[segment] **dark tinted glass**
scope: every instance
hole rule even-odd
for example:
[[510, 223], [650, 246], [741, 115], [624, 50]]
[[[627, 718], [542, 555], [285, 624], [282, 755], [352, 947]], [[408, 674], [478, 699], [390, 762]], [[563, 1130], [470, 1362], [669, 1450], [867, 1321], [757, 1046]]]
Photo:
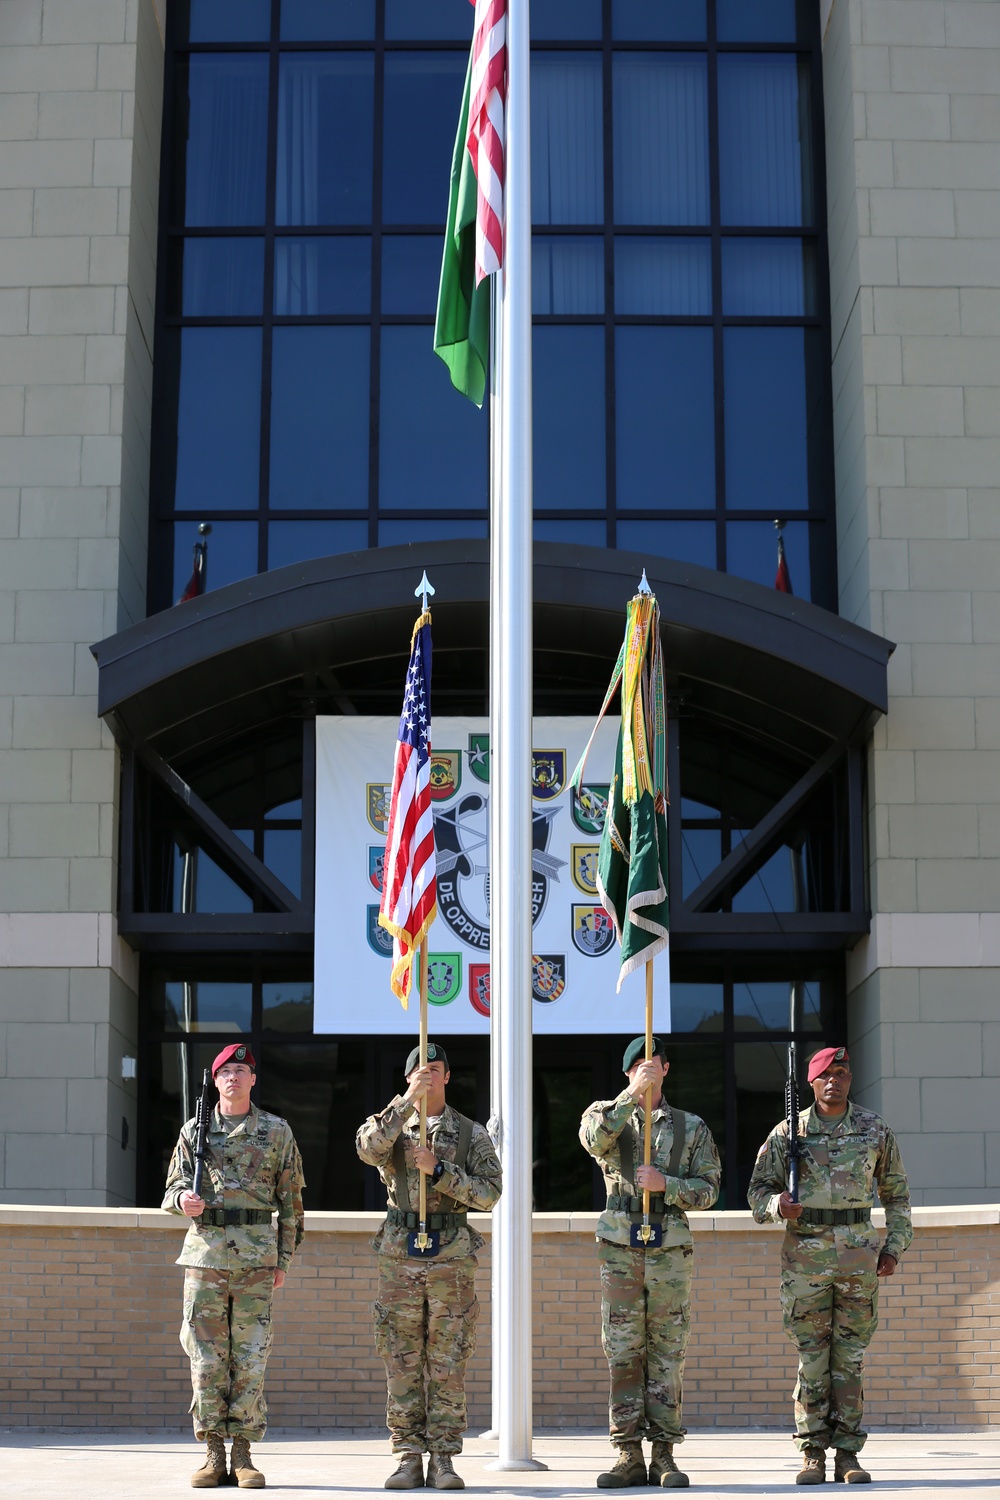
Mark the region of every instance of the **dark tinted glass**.
[[577, 53], [539, 53], [531, 59], [531, 173], [532, 219], [535, 224], [595, 224], [601, 222], [604, 212], [603, 179], [602, 80], [600, 56]]
[[684, 828], [682, 832], [682, 884], [685, 897], [689, 896], [716, 867], [721, 859], [721, 833], [719, 829], [694, 828]]
[[[388, 53], [385, 60], [385, 101], [383, 143], [383, 215], [386, 223], [409, 224], [444, 224], [448, 206], [448, 176], [461, 105], [467, 60], [463, 53]], [[438, 171], [431, 170], [432, 163], [440, 163]]]
[[302, 846], [301, 831], [296, 829], [266, 829], [264, 833], [264, 863], [294, 895], [301, 895], [301, 850]]
[[[770, 521], [730, 522], [726, 526], [727, 546], [727, 572], [773, 588], [777, 571], [777, 549], [775, 528]], [[808, 599], [812, 597], [810, 558], [810, 528], [806, 522], [789, 522], [783, 532], [787, 565], [794, 595]]]
[[612, 35], [616, 40], [637, 41], [657, 40], [674, 41], [703, 41], [706, 35], [706, 17], [705, 0], [612, 0]]
[[735, 1046], [735, 1057], [738, 1159], [737, 1172], [740, 1203], [732, 1207], [745, 1207], [746, 1193], [759, 1147], [777, 1123], [784, 1118], [784, 1097], [786, 1048], [778, 1044], [758, 1043], [740, 1043]]
[[433, 354], [431, 326], [383, 327], [381, 339], [380, 471], [380, 506], [387, 509], [456, 507], [473, 508], [488, 504], [487, 449], [487, 413], [459, 396], [451, 385], [445, 365]]
[[369, 312], [371, 301], [371, 239], [367, 236], [279, 237], [275, 239], [274, 280], [274, 312], [280, 316], [363, 314]]
[[179, 346], [176, 451], [175, 505], [179, 509], [255, 508], [258, 499], [261, 366], [261, 332], [259, 328], [185, 328], [171, 338]]
[[197, 848], [183, 852], [175, 845], [171, 911], [176, 912], [189, 912], [211, 914], [250, 913], [254, 907], [250, 896], [213, 861], [204, 849]]
[[791, 1007], [791, 992], [794, 983], [798, 990], [797, 1013], [797, 1028], [814, 1029], [818, 1024], [820, 1012], [821, 990], [819, 982], [804, 982], [775, 981], [763, 979], [736, 983], [733, 989], [734, 1023], [738, 1029], [766, 1029], [783, 1030], [790, 1029]]
[[791, 317], [814, 316], [817, 310], [816, 265], [815, 245], [796, 239], [751, 238], [722, 240], [723, 310], [725, 314], [741, 316]]
[[696, 1031], [722, 1031], [724, 1004], [722, 983], [695, 983], [671, 982], [670, 990], [671, 1008], [671, 1032]]
[[148, 988], [149, 1002], [158, 1021], [166, 1032], [229, 1031], [238, 1033], [249, 1032], [251, 1025], [252, 988], [249, 982], [196, 980], [191, 982], [154, 977]]
[[820, 414], [821, 382], [816, 363], [815, 342], [800, 328], [729, 328], [724, 334], [726, 403], [725, 412], [727, 505], [736, 508], [768, 508], [776, 511], [807, 506], [809, 498], [810, 445], [815, 443]]
[[312, 980], [265, 981], [262, 986], [263, 1029], [287, 1032], [311, 1032], [313, 1024], [313, 985]]
[[532, 239], [532, 289], [533, 311], [536, 315], [573, 316], [604, 313], [604, 243], [598, 238], [577, 236], [567, 237], [543, 236], [535, 234]]
[[816, 9], [809, 0], [717, 0], [717, 35], [721, 42], [791, 42], [810, 39], [813, 27], [812, 14]]
[[197, 43], [219, 42], [267, 41], [269, 36], [271, 4], [269, 0], [172, 0], [171, 23], [176, 27], [178, 40]]
[[548, 519], [535, 519], [533, 523], [533, 534], [535, 541], [540, 541], [600, 547], [606, 546], [607, 532], [606, 523], [602, 520], [580, 520], [560, 521]]
[[380, 546], [390, 546], [415, 541], [449, 540], [457, 538], [485, 538], [487, 534], [487, 520], [472, 520], [465, 518], [458, 520], [423, 520], [414, 518], [407, 519], [383, 520], [379, 522], [378, 537]]
[[709, 328], [621, 327], [616, 330], [617, 504], [625, 509], [710, 506], [715, 504], [713, 377], [712, 334]]
[[614, 92], [614, 215], [618, 225], [701, 225], [709, 222], [708, 122], [707, 63], [703, 54], [616, 53], [613, 64]]
[[600, 327], [536, 327], [533, 332], [534, 506], [539, 509], [605, 507], [605, 453], [604, 332]]
[[591, 1159], [580, 1149], [578, 1136], [580, 1117], [592, 1101], [593, 1077], [590, 1064], [579, 1067], [536, 1067], [533, 1071], [533, 1118], [534, 1136], [532, 1156], [535, 1202], [544, 1202], [546, 1211], [569, 1211], [589, 1198], [592, 1176]]
[[617, 312], [629, 315], [678, 316], [706, 316], [711, 314], [711, 245], [708, 239], [688, 237], [617, 236], [615, 242], [615, 303]]
[[[655, 521], [619, 520], [617, 524], [618, 548], [640, 552], [646, 551], [656, 555], [711, 568], [716, 567], [716, 532], [714, 523], [695, 521]], [[619, 510], [623, 501], [619, 495]]]
[[269, 1040], [262, 1045], [255, 1096], [261, 1107], [287, 1119], [302, 1155], [305, 1181], [305, 1201], [309, 1209], [322, 1210], [340, 1207], [357, 1210], [364, 1205], [364, 1175], [367, 1170], [352, 1150], [350, 1161], [342, 1145], [353, 1137], [367, 1110], [364, 1085], [364, 1042], [277, 1042]]
[[179, 58], [177, 66], [177, 112], [185, 127], [176, 132], [171, 202], [173, 223], [194, 226], [249, 226], [263, 224], [265, 207], [268, 60], [266, 56], [218, 53]]
[[455, 4], [453, 0], [386, 0], [386, 36], [388, 40], [471, 40], [473, 28], [474, 10], [472, 5], [463, 3]]
[[[796, 908], [796, 904], [789, 848], [782, 847], [732, 896], [732, 910], [742, 912], [793, 912]], [[737, 837], [734, 832], [734, 846]]]
[[286, 54], [280, 58], [276, 200], [276, 222], [281, 225], [362, 224], [370, 222], [372, 201], [373, 95], [374, 60], [369, 53]]
[[[209, 544], [205, 586], [207, 592], [254, 575], [258, 570], [258, 536], [256, 523], [251, 521], [229, 522], [214, 521]], [[193, 562], [193, 541], [197, 534], [194, 522], [181, 522], [168, 529], [173, 531], [173, 577], [172, 602], [178, 602], [183, 595], [192, 576]]]
[[721, 216], [724, 225], [809, 225], [814, 217], [811, 110], [808, 63], [792, 54], [723, 54], [718, 58]]
[[285, 41], [366, 40], [374, 38], [375, 22], [375, 0], [281, 0], [280, 37]]
[[270, 505], [283, 508], [332, 507], [361, 508], [368, 500], [369, 332], [364, 327], [279, 327], [273, 333], [270, 474]]
[[601, 0], [577, 0], [572, 4], [567, 4], [565, 0], [531, 0], [530, 11], [530, 27], [532, 40], [600, 39], [602, 29]]
[[[664, 1091], [669, 1104], [699, 1115], [709, 1127], [725, 1168], [725, 1084], [724, 1043], [720, 1040], [694, 1043], [669, 1042], [670, 1073]], [[721, 1196], [717, 1207], [727, 1206]], [[654, 1029], [658, 1023], [654, 1011]]]
[[382, 276], [381, 299], [383, 314], [433, 314], [436, 308], [442, 256], [442, 245], [440, 236], [387, 236], [382, 239]]
[[366, 548], [368, 544], [368, 523], [362, 520], [342, 521], [271, 521], [268, 527], [268, 567], [272, 569], [312, 559]]
[[242, 237], [212, 238], [171, 241], [169, 245], [168, 310], [171, 315], [230, 317], [260, 315], [263, 303], [264, 239]]

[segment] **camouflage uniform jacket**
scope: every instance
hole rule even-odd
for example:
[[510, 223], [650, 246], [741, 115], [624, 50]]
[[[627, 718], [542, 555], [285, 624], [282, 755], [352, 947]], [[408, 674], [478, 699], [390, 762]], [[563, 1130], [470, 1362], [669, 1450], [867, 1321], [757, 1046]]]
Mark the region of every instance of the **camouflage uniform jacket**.
[[[216, 1105], [207, 1134], [202, 1194], [207, 1206], [277, 1211], [278, 1219], [265, 1224], [213, 1226], [192, 1219], [177, 1264], [189, 1267], [229, 1270], [274, 1266], [286, 1271], [304, 1233], [303, 1193], [304, 1179], [300, 1154], [286, 1120], [251, 1106], [245, 1121], [230, 1133]], [[179, 1196], [193, 1187], [197, 1125], [193, 1118], [184, 1124], [171, 1159], [162, 1208], [180, 1214]]]
[[[831, 1123], [810, 1106], [799, 1113], [799, 1201], [806, 1207], [820, 1209], [871, 1208], [873, 1200], [873, 1186], [877, 1186], [881, 1206], [885, 1209], [887, 1234], [883, 1249], [898, 1260], [912, 1241], [912, 1231], [908, 1184], [897, 1143], [891, 1130], [877, 1114], [850, 1102], [844, 1115]], [[756, 1221], [781, 1221], [777, 1200], [787, 1185], [788, 1141], [787, 1121], [783, 1120], [772, 1130], [758, 1155], [747, 1194]], [[815, 1236], [827, 1226], [783, 1221], [791, 1234]]]
[[[427, 1180], [427, 1213], [463, 1212], [467, 1210], [490, 1211], [501, 1193], [501, 1167], [490, 1138], [482, 1124], [474, 1122], [464, 1171], [453, 1163], [458, 1148], [459, 1126], [457, 1113], [446, 1105], [435, 1127], [428, 1126], [428, 1146], [446, 1169], [436, 1185]], [[386, 1187], [390, 1207], [416, 1210], [419, 1203], [419, 1170], [408, 1161], [406, 1173], [409, 1204], [397, 1204], [392, 1146], [402, 1130], [405, 1140], [415, 1145], [419, 1143], [419, 1109], [411, 1102], [397, 1095], [381, 1113], [370, 1116], [358, 1130], [356, 1144], [361, 1160], [377, 1168]], [[471, 1255], [486, 1242], [480, 1234], [467, 1226], [441, 1230], [438, 1260]], [[373, 1238], [373, 1247], [381, 1254], [396, 1259], [407, 1259], [407, 1228], [385, 1222]]]
[[[662, 1195], [668, 1208], [663, 1220], [663, 1247], [691, 1245], [691, 1234], [684, 1209], [709, 1209], [717, 1199], [721, 1177], [721, 1167], [717, 1149], [706, 1123], [695, 1115], [685, 1112], [685, 1140], [678, 1177], [666, 1176], [673, 1143], [670, 1107], [663, 1100], [652, 1116], [651, 1162], [667, 1179]], [[615, 1099], [596, 1101], [583, 1113], [579, 1135], [584, 1148], [598, 1160], [609, 1195], [639, 1195], [636, 1186], [622, 1184], [619, 1138], [625, 1129], [633, 1133], [633, 1161], [637, 1167], [643, 1160], [644, 1112], [625, 1088]], [[597, 1239], [628, 1245], [631, 1225], [627, 1211], [605, 1208], [597, 1227]]]

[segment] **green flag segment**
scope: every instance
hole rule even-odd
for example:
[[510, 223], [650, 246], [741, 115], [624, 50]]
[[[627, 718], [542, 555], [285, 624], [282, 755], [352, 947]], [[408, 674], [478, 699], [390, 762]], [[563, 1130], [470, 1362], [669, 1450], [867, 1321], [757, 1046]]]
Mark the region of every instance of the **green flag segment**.
[[434, 351], [448, 367], [453, 386], [481, 408], [485, 396], [490, 336], [490, 277], [475, 285], [475, 247], [477, 204], [477, 183], [471, 158], [466, 148], [472, 65], [471, 53], [452, 162], [449, 203], [434, 333]]
[[[597, 886], [603, 904], [611, 917], [622, 952], [617, 990], [626, 976], [669, 947], [669, 912], [666, 816], [666, 715], [658, 605], [653, 594], [636, 594], [628, 606], [625, 637], [599, 717], [598, 725], [620, 684], [622, 708], [613, 779], [598, 860]], [[592, 736], [570, 783], [575, 791], [582, 783]]]

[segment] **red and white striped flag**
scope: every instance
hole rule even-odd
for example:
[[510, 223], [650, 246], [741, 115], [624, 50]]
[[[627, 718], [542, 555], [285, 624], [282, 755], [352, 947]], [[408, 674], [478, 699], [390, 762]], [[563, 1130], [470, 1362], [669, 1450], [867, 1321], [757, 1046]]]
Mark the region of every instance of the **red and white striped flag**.
[[392, 989], [407, 1009], [411, 983], [413, 954], [423, 941], [436, 914], [436, 862], [430, 789], [431, 724], [430, 701], [432, 648], [430, 611], [423, 612], [416, 621], [411, 639], [411, 651], [396, 749], [383, 872], [383, 884], [378, 923], [393, 936]]
[[507, 88], [507, 0], [472, 0], [476, 10], [472, 50], [472, 66], [467, 145], [478, 183], [475, 262], [476, 286], [487, 276], [499, 270], [503, 263], [503, 240], [505, 173], [505, 119]]

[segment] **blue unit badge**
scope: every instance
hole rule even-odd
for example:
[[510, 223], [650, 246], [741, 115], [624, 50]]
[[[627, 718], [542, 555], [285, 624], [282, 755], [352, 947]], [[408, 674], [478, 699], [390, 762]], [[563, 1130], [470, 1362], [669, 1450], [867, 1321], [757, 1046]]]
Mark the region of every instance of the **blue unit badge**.
[[566, 750], [544, 750], [532, 752], [532, 794], [535, 799], [545, 801], [558, 797], [564, 789], [566, 780]]
[[572, 940], [578, 951], [589, 957], [599, 957], [609, 951], [615, 940], [614, 926], [611, 917], [601, 905], [574, 904], [572, 908]]
[[571, 844], [571, 861], [572, 877], [575, 884], [581, 891], [590, 896], [597, 897], [598, 893], [597, 883], [599, 844]]
[[373, 951], [381, 957], [392, 958], [393, 940], [391, 934], [378, 924], [379, 905], [367, 905], [367, 937], [369, 945]]
[[566, 981], [565, 968], [565, 955], [544, 954], [532, 956], [532, 999], [542, 1003], [551, 1003], [559, 999], [565, 988]]
[[481, 732], [469, 733], [468, 740], [468, 766], [471, 773], [482, 782], [488, 783], [490, 779], [490, 757], [489, 734]]
[[369, 846], [368, 853], [368, 877], [371, 885], [377, 892], [381, 893], [383, 885], [383, 876], [385, 853], [385, 846]]
[[366, 806], [367, 818], [371, 826], [382, 836], [386, 836], [391, 794], [391, 784], [377, 783], [375, 784], [366, 784]]
[[600, 837], [603, 832], [607, 810], [608, 796], [610, 787], [610, 783], [590, 783], [581, 787], [572, 796], [572, 817], [577, 828], [587, 835]]
[[429, 1003], [440, 1006], [446, 1005], [452, 1002], [460, 992], [462, 980], [462, 962], [460, 953], [430, 953], [428, 965], [428, 991], [427, 996]]

